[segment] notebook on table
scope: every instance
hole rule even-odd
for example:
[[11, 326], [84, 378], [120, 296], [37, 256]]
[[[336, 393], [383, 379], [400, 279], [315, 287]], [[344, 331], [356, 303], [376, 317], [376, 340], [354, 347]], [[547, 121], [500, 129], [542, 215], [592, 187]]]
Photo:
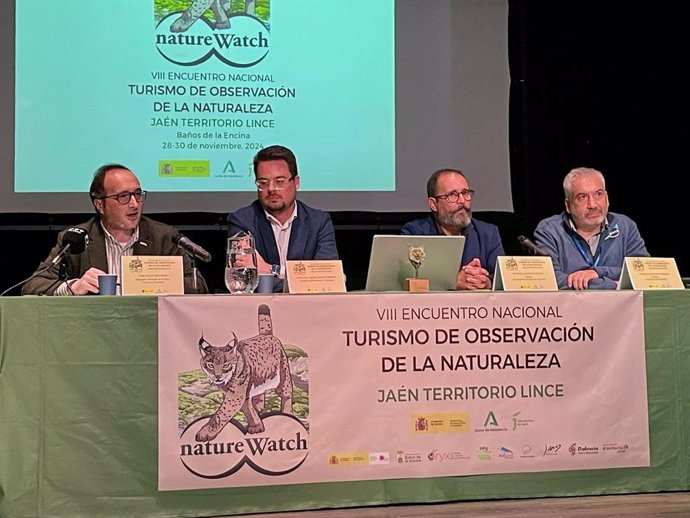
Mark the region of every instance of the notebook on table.
[[404, 235], [374, 235], [373, 240], [365, 289], [367, 291], [402, 291], [405, 279], [414, 277], [414, 269], [409, 260], [409, 246], [424, 247], [425, 259], [419, 270], [419, 278], [429, 280], [430, 291], [438, 291], [455, 290], [457, 273], [459, 271], [465, 242], [465, 236], [426, 236]]

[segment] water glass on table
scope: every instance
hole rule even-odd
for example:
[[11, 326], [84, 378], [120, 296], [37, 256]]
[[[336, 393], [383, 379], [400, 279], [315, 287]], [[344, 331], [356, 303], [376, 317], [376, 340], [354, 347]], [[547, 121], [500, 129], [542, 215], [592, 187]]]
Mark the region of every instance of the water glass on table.
[[225, 272], [225, 283], [227, 288], [231, 294], [253, 293], [257, 287], [258, 281], [258, 277], [257, 260], [253, 236], [249, 233], [241, 233], [228, 238], [227, 247], [227, 258]]

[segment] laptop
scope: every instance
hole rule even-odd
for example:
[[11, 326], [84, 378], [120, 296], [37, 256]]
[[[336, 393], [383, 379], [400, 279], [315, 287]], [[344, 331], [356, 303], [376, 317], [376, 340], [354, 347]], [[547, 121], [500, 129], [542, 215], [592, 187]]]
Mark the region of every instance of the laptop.
[[405, 279], [414, 277], [414, 269], [408, 258], [409, 252], [409, 246], [424, 246], [425, 259], [419, 270], [419, 278], [429, 279], [430, 291], [455, 290], [457, 274], [460, 268], [465, 241], [465, 236], [431, 236], [409, 235], [374, 235], [365, 287], [365, 291], [402, 291]]

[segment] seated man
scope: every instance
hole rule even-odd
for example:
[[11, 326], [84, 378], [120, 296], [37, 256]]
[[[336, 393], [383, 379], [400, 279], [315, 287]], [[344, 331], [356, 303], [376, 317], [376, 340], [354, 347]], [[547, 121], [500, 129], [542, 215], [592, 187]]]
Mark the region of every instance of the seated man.
[[[232, 236], [241, 231], [250, 232], [255, 238], [259, 274], [271, 273], [278, 278], [285, 279], [286, 260], [338, 260], [338, 254], [336, 246], [334, 229], [330, 216], [327, 212], [312, 208], [295, 199], [300, 185], [300, 179], [294, 154], [286, 147], [275, 145], [260, 150], [254, 158], [253, 163], [258, 199], [250, 205], [228, 214], [228, 235]], [[283, 292], [283, 281], [276, 279], [273, 292]]]
[[465, 175], [459, 170], [444, 168], [433, 173], [427, 183], [428, 205], [432, 213], [424, 218], [406, 223], [401, 229], [401, 234], [418, 235], [464, 235], [466, 238], [461, 265], [456, 282], [456, 290], [491, 289], [497, 257], [504, 254], [499, 231], [495, 225], [473, 219], [471, 208], [474, 191], [470, 189]]
[[609, 212], [609, 203], [603, 174], [598, 170], [582, 167], [571, 170], [564, 179], [565, 209], [563, 213], [546, 218], [539, 222], [534, 233], [536, 244], [551, 256], [559, 289], [616, 289], [622, 270], [624, 258], [631, 256], [650, 256], [635, 223], [627, 216]]
[[[98, 276], [107, 273], [118, 275], [118, 283], [121, 276], [121, 257], [129, 255], [182, 255], [182, 251], [172, 241], [172, 237], [179, 233], [173, 227], [154, 221], [142, 215], [143, 206], [147, 193], [141, 189], [139, 181], [133, 172], [119, 164], [106, 164], [96, 171], [90, 189], [90, 196], [97, 215], [79, 226], [88, 232], [89, 240], [87, 248], [81, 253], [68, 255], [64, 260], [65, 281], [60, 280], [58, 265], [50, 266], [61, 250], [64, 231], [59, 234], [57, 244], [36, 271], [35, 276], [25, 283], [22, 289], [23, 295], [84, 295], [98, 293]], [[184, 293], [208, 293], [207, 285], [202, 276], [194, 270], [190, 259], [185, 255], [183, 260], [184, 266]]]

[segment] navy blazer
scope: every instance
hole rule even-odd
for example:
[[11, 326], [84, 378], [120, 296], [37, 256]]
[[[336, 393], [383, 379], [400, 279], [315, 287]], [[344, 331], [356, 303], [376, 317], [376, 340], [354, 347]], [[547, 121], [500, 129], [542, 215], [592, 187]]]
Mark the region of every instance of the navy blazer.
[[[293, 221], [288, 245], [287, 260], [335, 260], [339, 259], [336, 245], [334, 229], [330, 215], [326, 212], [312, 208], [297, 200], [297, 218]], [[280, 258], [272, 227], [261, 205], [257, 199], [251, 205], [239, 209], [228, 215], [228, 237], [242, 231], [248, 231], [254, 236], [256, 249], [263, 259], [270, 264], [280, 264]], [[274, 285], [274, 292], [283, 292], [283, 280], [278, 280]]]

